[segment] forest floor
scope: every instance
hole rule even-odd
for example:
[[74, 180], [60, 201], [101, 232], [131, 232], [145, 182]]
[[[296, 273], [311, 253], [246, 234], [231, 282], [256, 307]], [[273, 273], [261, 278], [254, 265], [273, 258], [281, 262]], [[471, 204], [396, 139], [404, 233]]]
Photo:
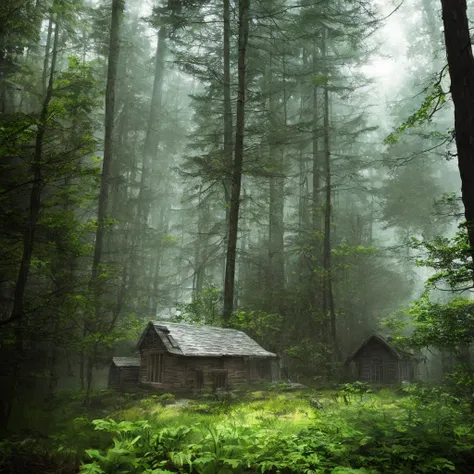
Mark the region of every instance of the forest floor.
[[474, 472], [474, 424], [468, 405], [441, 389], [411, 387], [395, 390], [382, 389], [374, 393], [354, 384], [348, 384], [340, 390], [315, 391], [310, 389], [286, 392], [280, 389], [252, 391], [239, 394], [236, 398], [208, 396], [199, 398], [175, 400], [171, 394], [151, 395], [145, 392], [122, 394], [106, 391], [95, 394], [88, 408], [84, 408], [80, 394], [63, 393], [47, 410], [25, 406], [16, 424], [16, 432], [0, 442], [0, 472], [19, 474], [25, 472], [39, 473], [134, 474], [166, 474], [172, 472], [205, 474], [254, 473], [356, 474], [397, 473]]

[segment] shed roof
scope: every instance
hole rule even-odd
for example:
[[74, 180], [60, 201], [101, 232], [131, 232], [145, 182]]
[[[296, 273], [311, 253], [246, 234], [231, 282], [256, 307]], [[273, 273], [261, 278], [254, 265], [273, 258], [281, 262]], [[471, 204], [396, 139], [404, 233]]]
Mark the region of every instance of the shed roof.
[[129, 357], [113, 357], [113, 364], [117, 367], [139, 367], [140, 365], [140, 360], [139, 358]]
[[375, 340], [379, 342], [386, 347], [388, 351], [394, 355], [397, 359], [401, 359], [414, 356], [411, 352], [405, 351], [395, 347], [390, 341], [390, 336], [386, 336], [376, 332], [372, 333], [359, 344], [359, 345], [349, 356], [346, 361], [346, 364], [351, 362], [358, 353], [368, 344], [372, 341]]
[[138, 344], [139, 348], [149, 330], [155, 331], [162, 341], [169, 353], [186, 356], [209, 357], [215, 357], [230, 356], [241, 357], [243, 356], [265, 358], [276, 358], [276, 355], [264, 349], [256, 342], [243, 332], [235, 329], [223, 328], [203, 325], [199, 326], [190, 324], [180, 323], [171, 323], [167, 321], [151, 321], [143, 333]]

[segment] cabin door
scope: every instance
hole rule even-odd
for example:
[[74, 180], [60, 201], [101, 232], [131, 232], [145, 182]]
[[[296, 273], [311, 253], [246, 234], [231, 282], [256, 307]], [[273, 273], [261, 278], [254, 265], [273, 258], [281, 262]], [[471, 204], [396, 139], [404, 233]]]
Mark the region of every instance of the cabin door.
[[372, 359], [370, 362], [370, 381], [373, 382], [383, 382], [385, 378], [385, 368], [382, 360], [380, 359]]

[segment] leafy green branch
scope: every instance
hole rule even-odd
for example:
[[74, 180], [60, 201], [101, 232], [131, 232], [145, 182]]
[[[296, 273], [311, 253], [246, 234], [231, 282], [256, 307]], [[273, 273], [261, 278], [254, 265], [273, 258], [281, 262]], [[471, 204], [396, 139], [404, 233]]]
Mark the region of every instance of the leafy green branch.
[[445, 66], [437, 76], [435, 83], [431, 84], [423, 91], [426, 95], [421, 105], [413, 114], [408, 117], [406, 121], [399, 126], [385, 138], [383, 143], [386, 145], [392, 145], [397, 143], [403, 133], [412, 128], [431, 122], [433, 117], [443, 106], [446, 102], [446, 96], [447, 94], [443, 89], [441, 84], [447, 73], [447, 66]]

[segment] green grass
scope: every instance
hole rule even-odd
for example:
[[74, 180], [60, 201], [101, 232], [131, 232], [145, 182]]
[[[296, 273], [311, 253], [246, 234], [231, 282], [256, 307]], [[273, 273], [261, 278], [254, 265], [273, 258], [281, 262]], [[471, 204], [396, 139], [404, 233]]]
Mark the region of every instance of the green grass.
[[110, 412], [110, 416], [115, 419], [130, 421], [145, 419], [157, 426], [164, 426], [171, 427], [204, 423], [238, 422], [247, 425], [256, 427], [266, 424], [271, 420], [281, 428], [299, 429], [310, 424], [313, 412], [307, 400], [300, 395], [271, 394], [267, 399], [261, 400], [251, 394], [244, 400], [231, 403], [214, 401], [191, 400], [188, 406], [163, 405], [151, 399], [143, 399], [122, 410]]
[[[10, 466], [19, 452], [27, 452], [48, 462], [48, 470], [34, 472], [81, 472], [87, 474], [118, 474], [182, 472], [201, 474], [260, 473], [348, 474], [353, 473], [390, 473], [397, 474], [443, 472], [470, 473], [474, 462], [474, 424], [467, 405], [442, 390], [411, 387], [403, 393], [387, 390], [371, 393], [363, 386], [350, 385], [339, 391], [323, 391], [316, 394], [311, 390], [292, 392], [262, 390], [242, 393], [234, 401], [218, 401], [209, 397], [192, 399], [187, 405], [146, 393], [126, 394], [103, 392], [95, 395], [88, 410], [70, 394], [58, 400], [57, 407], [41, 438], [40, 415], [31, 417], [30, 434], [20, 442], [14, 435], [0, 446], [0, 472], [17, 472]], [[316, 409], [314, 398], [323, 406]]]

